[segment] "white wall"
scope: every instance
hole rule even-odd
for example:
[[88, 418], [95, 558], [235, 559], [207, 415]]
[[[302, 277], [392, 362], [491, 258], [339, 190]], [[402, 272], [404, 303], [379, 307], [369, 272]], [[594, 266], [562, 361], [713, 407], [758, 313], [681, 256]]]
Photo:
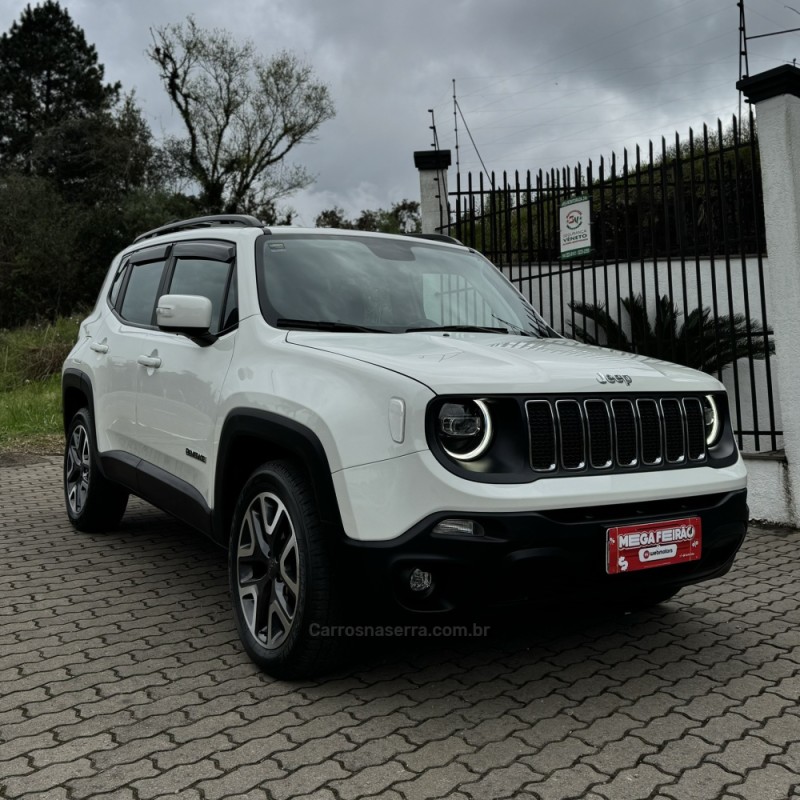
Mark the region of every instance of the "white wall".
[[780, 456], [766, 457], [745, 454], [745, 458], [748, 474], [748, 503], [751, 520], [796, 527], [798, 523], [793, 510], [792, 493], [786, 459]]
[[757, 108], [766, 228], [766, 242], [772, 268], [765, 273], [770, 319], [778, 344], [775, 374], [782, 388], [782, 426], [784, 434], [785, 468], [775, 492], [785, 497], [789, 507], [791, 524], [797, 524], [800, 519], [800, 360], [797, 356], [797, 343], [800, 339], [800, 316], [796, 310], [800, 301], [800, 166], [800, 99], [798, 89], [800, 71], [793, 67], [783, 66], [746, 80], [752, 87], [745, 90], [748, 95], [755, 89]]

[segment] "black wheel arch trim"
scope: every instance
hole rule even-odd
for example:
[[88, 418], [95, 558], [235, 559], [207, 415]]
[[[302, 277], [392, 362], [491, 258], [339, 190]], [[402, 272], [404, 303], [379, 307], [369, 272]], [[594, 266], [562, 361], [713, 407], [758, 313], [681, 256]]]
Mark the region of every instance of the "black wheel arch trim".
[[[237, 441], [242, 438], [254, 438], [276, 446], [282, 451], [292, 453], [293, 460], [297, 461], [307, 470], [321, 521], [341, 530], [341, 518], [327, 455], [320, 439], [312, 430], [293, 420], [272, 412], [246, 408], [235, 408], [228, 413], [223, 425], [217, 455], [214, 495], [213, 528], [215, 538], [219, 541], [227, 541], [228, 526], [237, 497], [226, 496], [226, 468]], [[266, 453], [261, 463], [272, 459]]]
[[62, 375], [62, 415], [65, 436], [72, 418], [68, 413], [67, 397], [71, 390], [76, 390], [86, 397], [86, 404], [92, 416], [93, 421], [95, 418], [94, 410], [93, 389], [91, 380], [83, 371], [73, 368], [67, 368]]
[[[91, 415], [92, 425], [96, 425], [93, 388], [90, 377], [84, 371], [73, 368], [66, 368], [62, 374], [62, 414], [65, 438], [68, 433], [70, 424], [75, 413], [83, 407], [87, 407]], [[72, 391], [77, 391], [85, 398], [86, 402], [81, 404], [76, 408], [67, 401], [69, 396]], [[113, 479], [106, 471], [105, 466], [101, 456], [99, 466], [100, 473], [106, 478]], [[91, 433], [96, 447], [97, 439], [97, 431], [92, 429]]]

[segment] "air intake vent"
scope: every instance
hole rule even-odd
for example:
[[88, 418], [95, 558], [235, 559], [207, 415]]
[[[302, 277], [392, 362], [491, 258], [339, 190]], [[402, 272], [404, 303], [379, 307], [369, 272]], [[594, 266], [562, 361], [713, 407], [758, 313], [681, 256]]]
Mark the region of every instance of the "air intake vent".
[[626, 397], [596, 397], [585, 399], [539, 399], [526, 401], [529, 432], [530, 462], [533, 471], [540, 473], [573, 473], [579, 471], [595, 473], [614, 470], [658, 469], [702, 462], [706, 457], [704, 417], [700, 399], [695, 397], [637, 398], [633, 400]]

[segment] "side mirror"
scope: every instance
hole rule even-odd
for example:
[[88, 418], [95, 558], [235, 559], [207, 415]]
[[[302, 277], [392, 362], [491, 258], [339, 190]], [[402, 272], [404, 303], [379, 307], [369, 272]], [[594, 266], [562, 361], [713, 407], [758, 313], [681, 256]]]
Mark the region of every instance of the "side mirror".
[[156, 309], [156, 322], [158, 327], [165, 330], [178, 332], [193, 336], [202, 336], [208, 334], [212, 317], [212, 303], [207, 297], [191, 295], [176, 295], [163, 295], [159, 300]]

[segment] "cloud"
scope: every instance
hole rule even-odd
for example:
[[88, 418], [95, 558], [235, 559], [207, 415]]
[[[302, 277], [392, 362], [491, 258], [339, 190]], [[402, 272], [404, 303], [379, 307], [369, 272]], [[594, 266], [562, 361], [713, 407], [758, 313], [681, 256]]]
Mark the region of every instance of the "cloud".
[[[433, 139], [429, 109], [433, 109], [438, 141], [455, 155], [455, 130], [457, 121], [460, 169], [480, 171], [479, 152], [488, 168], [496, 173], [556, 168], [654, 140], [724, 116], [726, 123], [738, 107], [739, 14], [733, 0], [563, 0], [404, 0], [252, 0], [235, 8], [207, 0], [67, 0], [62, 3], [96, 46], [108, 80], [120, 80], [126, 89], [134, 88], [156, 135], [181, 130], [153, 66], [145, 57], [152, 27], [179, 21], [192, 12], [202, 27], [225, 27], [238, 37], [250, 37], [266, 55], [287, 48], [307, 59], [330, 88], [337, 107], [337, 118], [321, 126], [317, 142], [299, 147], [291, 156], [317, 176], [316, 185], [290, 200], [309, 224], [322, 208], [338, 204], [353, 216], [364, 207], [386, 206], [419, 193], [412, 151], [429, 147]], [[800, 36], [790, 35], [750, 41], [750, 74], [800, 58]], [[745, 0], [749, 35], [798, 26], [798, 17], [779, 0]], [[0, 27], [7, 29], [19, 16], [27, 1], [0, 0]], [[461, 113], [454, 118], [453, 78]]]

